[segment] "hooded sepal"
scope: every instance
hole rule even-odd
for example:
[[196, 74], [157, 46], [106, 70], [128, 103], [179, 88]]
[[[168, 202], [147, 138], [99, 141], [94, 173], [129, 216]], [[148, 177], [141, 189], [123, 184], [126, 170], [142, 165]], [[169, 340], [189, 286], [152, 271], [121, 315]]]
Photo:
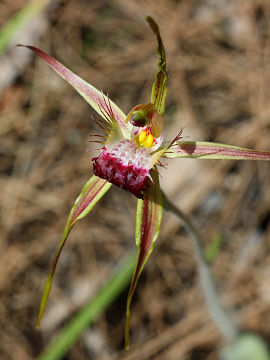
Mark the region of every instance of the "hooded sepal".
[[86, 216], [100, 199], [108, 190], [111, 185], [107, 181], [93, 175], [85, 185], [81, 193], [76, 200], [70, 212], [63, 235], [52, 264], [45, 284], [41, 301], [39, 313], [37, 322], [36, 327], [39, 328], [40, 322], [47, 304], [48, 298], [52, 284], [53, 278], [58, 261], [68, 236], [72, 228], [78, 220]]
[[136, 228], [136, 243], [139, 249], [136, 267], [131, 284], [127, 300], [126, 317], [125, 346], [127, 350], [129, 347], [129, 331], [130, 309], [131, 302], [139, 277], [153, 249], [154, 243], [158, 237], [162, 215], [162, 197], [160, 188], [158, 175], [156, 171], [152, 169], [151, 176], [153, 181], [149, 181], [143, 200], [139, 199], [137, 205]]
[[166, 59], [164, 46], [161, 38], [159, 28], [155, 21], [151, 17], [147, 16], [146, 19], [155, 35], [156, 35], [158, 44], [157, 51], [159, 55], [159, 60], [158, 67], [159, 69], [155, 76], [155, 81], [152, 88], [151, 101], [155, 106], [158, 112], [163, 116], [165, 109], [165, 102], [167, 91], [166, 84], [165, 86], [166, 78]]
[[223, 159], [246, 160], [261, 160], [270, 161], [270, 151], [259, 151], [235, 146], [209, 142], [191, 141], [184, 141], [175, 143], [168, 147], [162, 156], [169, 158], [179, 158], [214, 159]]

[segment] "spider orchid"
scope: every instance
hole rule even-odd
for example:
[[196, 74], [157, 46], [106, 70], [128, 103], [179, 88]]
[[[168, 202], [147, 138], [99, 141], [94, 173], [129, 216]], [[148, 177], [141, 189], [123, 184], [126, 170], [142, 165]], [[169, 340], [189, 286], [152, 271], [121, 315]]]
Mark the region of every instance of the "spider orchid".
[[154, 244], [158, 236], [162, 217], [162, 195], [159, 183], [159, 176], [157, 168], [160, 157], [171, 158], [180, 158], [258, 160], [270, 160], [270, 152], [252, 150], [229, 145], [205, 142], [191, 141], [181, 141], [182, 129], [171, 142], [164, 142], [164, 122], [165, 100], [167, 91], [166, 84], [166, 63], [165, 52], [158, 26], [151, 17], [145, 17], [157, 39], [157, 51], [159, 55], [158, 69], [152, 89], [151, 103], [137, 105], [126, 116], [113, 101], [94, 87], [86, 82], [45, 52], [33, 46], [25, 46], [39, 56], [76, 90], [95, 110], [103, 118], [97, 122], [104, 131], [104, 135], [100, 155], [92, 159], [94, 175], [88, 180], [74, 204], [70, 212], [63, 235], [54, 259], [44, 288], [37, 324], [38, 328], [47, 303], [53, 277], [59, 257], [71, 230], [77, 221], [85, 217], [113, 184], [130, 192], [138, 198], [137, 208], [135, 237], [138, 248], [138, 258], [127, 300], [126, 318], [126, 348], [129, 348], [129, 330], [130, 304], [140, 275], [153, 249]]

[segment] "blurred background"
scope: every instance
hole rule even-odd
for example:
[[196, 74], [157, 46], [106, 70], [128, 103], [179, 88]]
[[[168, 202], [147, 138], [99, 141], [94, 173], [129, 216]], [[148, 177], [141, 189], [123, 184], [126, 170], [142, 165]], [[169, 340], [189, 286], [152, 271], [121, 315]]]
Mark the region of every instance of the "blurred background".
[[[115, 187], [106, 194], [89, 215], [75, 226], [60, 259], [48, 305], [39, 332], [35, 327], [43, 286], [54, 254], [61, 237], [69, 211], [83, 185], [92, 174], [91, 154], [87, 153], [90, 133], [100, 133], [91, 117], [94, 113], [80, 96], [45, 64], [26, 49], [13, 47], [17, 43], [36, 45], [48, 52], [89, 82], [109, 95], [126, 113], [137, 104], [149, 102], [154, 75], [157, 69], [156, 39], [144, 19], [146, 15], [152, 16], [159, 25], [167, 54], [168, 88], [166, 115], [166, 139], [171, 140], [183, 126], [183, 139], [221, 142], [262, 150], [270, 150], [270, 3], [266, 0], [231, 1], [225, 0], [129, 0], [50, 0], [36, 0], [32, 3], [24, 0], [0, 1], [0, 187], [1, 214], [0, 239], [0, 360], [36, 359], [81, 307], [89, 301], [106, 281], [117, 264], [135, 245], [134, 239], [136, 200], [134, 196]], [[192, 216], [205, 239], [205, 248], [211, 252], [211, 266], [224, 305], [240, 328], [260, 335], [266, 342], [270, 342], [270, 200], [269, 163], [245, 161], [180, 160], [168, 161], [167, 169], [160, 169], [162, 187], [167, 194], [183, 211]], [[124, 351], [125, 304], [128, 286], [69, 349], [63, 360], [87, 359], [151, 359], [212, 360], [217, 358], [224, 339], [208, 314], [200, 287], [190, 239], [172, 216], [165, 214], [159, 239], [142, 275], [132, 304], [131, 323], [131, 351]]]

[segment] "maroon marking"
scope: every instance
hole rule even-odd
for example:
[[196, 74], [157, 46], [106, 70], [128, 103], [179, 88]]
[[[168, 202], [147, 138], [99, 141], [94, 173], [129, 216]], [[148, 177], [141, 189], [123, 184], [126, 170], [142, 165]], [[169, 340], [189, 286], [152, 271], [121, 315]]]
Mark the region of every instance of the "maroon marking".
[[112, 156], [107, 152], [103, 151], [98, 157], [91, 159], [94, 161], [93, 166], [93, 171], [95, 175], [101, 178], [105, 179], [109, 182], [121, 188], [129, 191], [134, 194], [138, 198], [143, 199], [144, 195], [144, 191], [146, 187], [146, 180], [149, 174], [149, 170], [137, 167], [133, 164], [129, 165], [124, 165], [120, 159]]

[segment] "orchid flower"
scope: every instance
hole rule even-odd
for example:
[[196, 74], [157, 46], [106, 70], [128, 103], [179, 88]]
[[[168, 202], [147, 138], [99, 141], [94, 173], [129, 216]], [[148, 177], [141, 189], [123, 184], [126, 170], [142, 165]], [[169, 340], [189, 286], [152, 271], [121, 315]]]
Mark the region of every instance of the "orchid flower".
[[252, 150], [235, 146], [207, 142], [191, 141], [185, 141], [181, 139], [182, 130], [169, 142], [164, 142], [164, 122], [165, 100], [167, 91], [166, 84], [166, 60], [164, 46], [160, 34], [159, 27], [151, 17], [145, 17], [157, 39], [157, 51], [159, 55], [158, 69], [152, 89], [150, 103], [137, 105], [126, 116], [112, 100], [82, 79], [45, 52], [33, 46], [25, 46], [41, 58], [76, 90], [94, 109], [103, 118], [97, 122], [104, 131], [101, 151], [99, 155], [92, 159], [94, 175], [88, 180], [74, 204], [70, 212], [63, 235], [54, 259], [44, 288], [37, 324], [38, 328], [47, 303], [57, 263], [70, 231], [78, 220], [84, 218], [113, 184], [134, 194], [138, 199], [137, 208], [135, 237], [138, 248], [138, 258], [127, 300], [126, 318], [126, 349], [129, 345], [129, 330], [130, 304], [140, 275], [152, 251], [159, 233], [162, 215], [162, 194], [159, 184], [159, 174], [157, 168], [160, 164], [160, 158], [226, 159], [249, 160], [270, 160], [270, 152]]

